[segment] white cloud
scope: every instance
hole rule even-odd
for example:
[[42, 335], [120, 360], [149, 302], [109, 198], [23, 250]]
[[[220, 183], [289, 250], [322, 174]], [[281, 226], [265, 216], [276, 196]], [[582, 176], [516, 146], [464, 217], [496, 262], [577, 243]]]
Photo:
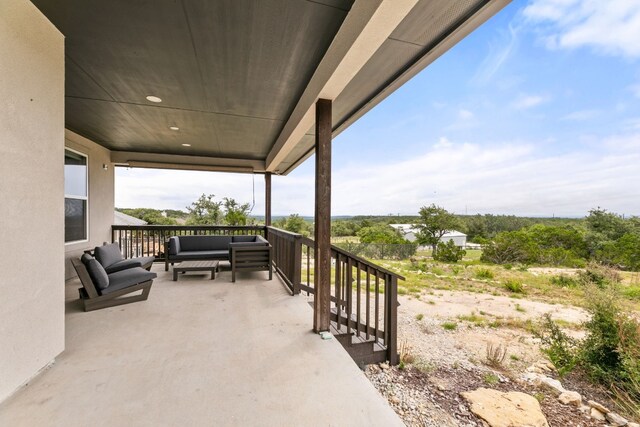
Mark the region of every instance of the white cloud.
[[490, 81], [517, 48], [518, 42], [518, 29], [510, 24], [508, 27], [508, 32], [503, 32], [499, 41], [493, 43], [489, 46], [490, 52], [481, 65], [473, 78], [474, 81], [485, 83]]
[[600, 110], [581, 110], [579, 111], [575, 111], [564, 116], [560, 120], [569, 121], [584, 121], [592, 119], [596, 117], [600, 114]]
[[548, 101], [548, 97], [540, 95], [520, 95], [512, 104], [513, 107], [520, 110], [534, 107]]
[[629, 90], [631, 90], [634, 95], [635, 96], [639, 98], [640, 98], [640, 83], [636, 84], [629, 86]]
[[640, 2], [633, 0], [532, 0], [522, 13], [531, 22], [536, 23], [547, 24], [542, 30], [543, 37], [548, 47], [570, 49], [584, 47], [589, 47], [600, 53], [635, 58], [640, 57]]
[[[456, 213], [480, 213], [569, 216], [586, 214], [592, 207], [601, 206], [619, 213], [640, 215], [640, 131], [596, 140], [597, 150], [572, 151], [559, 155], [545, 153], [545, 142], [485, 145], [470, 143], [455, 143], [443, 137], [436, 143], [400, 162], [371, 165], [356, 162], [333, 170], [332, 211], [334, 215], [416, 213], [420, 206], [436, 203]], [[251, 201], [252, 179], [250, 175], [197, 172], [131, 170], [118, 171], [116, 185], [117, 206], [138, 207], [166, 207], [183, 208], [203, 193], [214, 193], [217, 197], [230, 196], [242, 201]], [[314, 179], [312, 168], [301, 168], [288, 176], [273, 178], [273, 214], [299, 213], [303, 215], [314, 215]], [[256, 200], [255, 214], [262, 215], [264, 207], [264, 182], [261, 176], [255, 176]]]
[[461, 109], [458, 114], [459, 118], [463, 120], [469, 120], [473, 118], [474, 118], [474, 116], [473, 112], [470, 111], [465, 109]]
[[224, 197], [231, 197], [242, 203], [248, 203], [253, 204], [253, 190], [255, 181], [255, 204], [254, 213], [262, 216], [264, 209], [264, 180], [262, 175], [238, 174], [213, 172], [166, 170], [127, 168], [116, 168], [116, 176], [115, 180], [116, 190], [115, 205], [122, 208], [145, 207], [161, 209], [184, 209], [203, 194], [214, 194], [219, 201]]

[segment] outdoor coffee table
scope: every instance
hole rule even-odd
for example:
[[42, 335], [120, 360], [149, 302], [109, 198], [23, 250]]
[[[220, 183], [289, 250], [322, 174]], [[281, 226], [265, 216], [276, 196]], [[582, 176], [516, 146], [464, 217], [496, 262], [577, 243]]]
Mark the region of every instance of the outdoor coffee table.
[[219, 265], [219, 261], [184, 261], [173, 267], [173, 281], [177, 281], [178, 272], [197, 271], [211, 271], [211, 280], [215, 280], [215, 273]]

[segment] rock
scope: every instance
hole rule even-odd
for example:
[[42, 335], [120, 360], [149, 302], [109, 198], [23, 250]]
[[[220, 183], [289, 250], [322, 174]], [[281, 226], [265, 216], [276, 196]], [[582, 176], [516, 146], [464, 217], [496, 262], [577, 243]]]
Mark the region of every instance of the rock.
[[540, 383], [540, 379], [545, 376], [539, 373], [532, 372], [528, 372], [524, 374], [521, 376], [522, 380], [530, 384], [537, 385], [541, 384]]
[[599, 421], [605, 421], [606, 419], [604, 413], [593, 407], [591, 407], [590, 415], [591, 417], [592, 418]]
[[609, 409], [599, 403], [592, 400], [589, 400], [588, 403], [589, 406], [596, 409], [602, 413], [605, 414], [609, 412], [610, 412]]
[[574, 391], [565, 391], [558, 396], [558, 399], [562, 404], [575, 406], [576, 407], [580, 407], [582, 403], [582, 398], [580, 394]]
[[560, 381], [544, 376], [540, 377], [540, 387], [547, 390], [556, 397], [557, 397], [566, 391], [563, 387]]
[[607, 421], [613, 426], [618, 427], [622, 427], [627, 425], [629, 421], [616, 413], [612, 412], [608, 412], [605, 416]]
[[505, 393], [497, 390], [484, 388], [480, 388], [474, 391], [461, 393], [461, 396], [470, 403], [472, 412], [485, 421], [492, 427], [528, 426], [529, 427], [548, 427], [547, 421], [540, 408], [539, 402], [533, 397], [527, 394], [519, 392], [509, 392]]
[[380, 365], [379, 365], [382, 370], [388, 370], [390, 368], [389, 364], [385, 363], [380, 363]]
[[640, 424], [633, 422], [629, 422], [627, 425], [627, 427], [640, 427]]
[[590, 406], [582, 404], [578, 408], [578, 410], [583, 413], [588, 414], [590, 411], [591, 410]]
[[400, 404], [400, 399], [396, 396], [394, 395], [389, 398], [389, 399], [392, 403], [396, 404]]

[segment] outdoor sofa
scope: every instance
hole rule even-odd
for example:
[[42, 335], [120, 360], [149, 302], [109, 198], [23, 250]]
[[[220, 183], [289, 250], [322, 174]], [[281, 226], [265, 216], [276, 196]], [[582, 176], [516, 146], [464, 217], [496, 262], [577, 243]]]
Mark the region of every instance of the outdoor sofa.
[[[80, 298], [83, 302], [85, 311], [89, 311], [146, 300], [148, 297], [153, 280], [157, 275], [141, 267], [129, 262], [129, 268], [117, 270], [108, 273], [99, 261], [90, 255], [85, 253], [80, 259], [72, 259], [72, 264], [78, 275], [83, 287], [79, 289]], [[137, 291], [141, 293], [134, 295], [128, 295]]]
[[192, 235], [190, 236], [173, 236], [168, 240], [165, 255], [165, 271], [168, 271], [169, 262], [172, 266], [175, 262], [198, 260], [227, 260], [231, 262], [232, 279], [235, 283], [236, 272], [240, 270], [269, 270], [269, 280], [272, 279], [271, 259], [272, 247], [264, 237], [257, 235], [236, 235], [232, 236], [218, 235]]

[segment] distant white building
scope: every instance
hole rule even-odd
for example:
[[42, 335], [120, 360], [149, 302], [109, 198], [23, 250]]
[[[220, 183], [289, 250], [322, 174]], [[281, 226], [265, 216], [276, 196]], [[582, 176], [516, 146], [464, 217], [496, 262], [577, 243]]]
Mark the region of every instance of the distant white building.
[[[452, 240], [456, 246], [463, 248], [467, 247], [467, 235], [461, 232], [455, 230], [451, 230], [446, 233], [441, 237], [440, 241], [445, 243]], [[399, 231], [407, 241], [413, 242], [417, 240], [416, 235], [418, 231], [412, 224], [390, 224], [390, 226]]]

